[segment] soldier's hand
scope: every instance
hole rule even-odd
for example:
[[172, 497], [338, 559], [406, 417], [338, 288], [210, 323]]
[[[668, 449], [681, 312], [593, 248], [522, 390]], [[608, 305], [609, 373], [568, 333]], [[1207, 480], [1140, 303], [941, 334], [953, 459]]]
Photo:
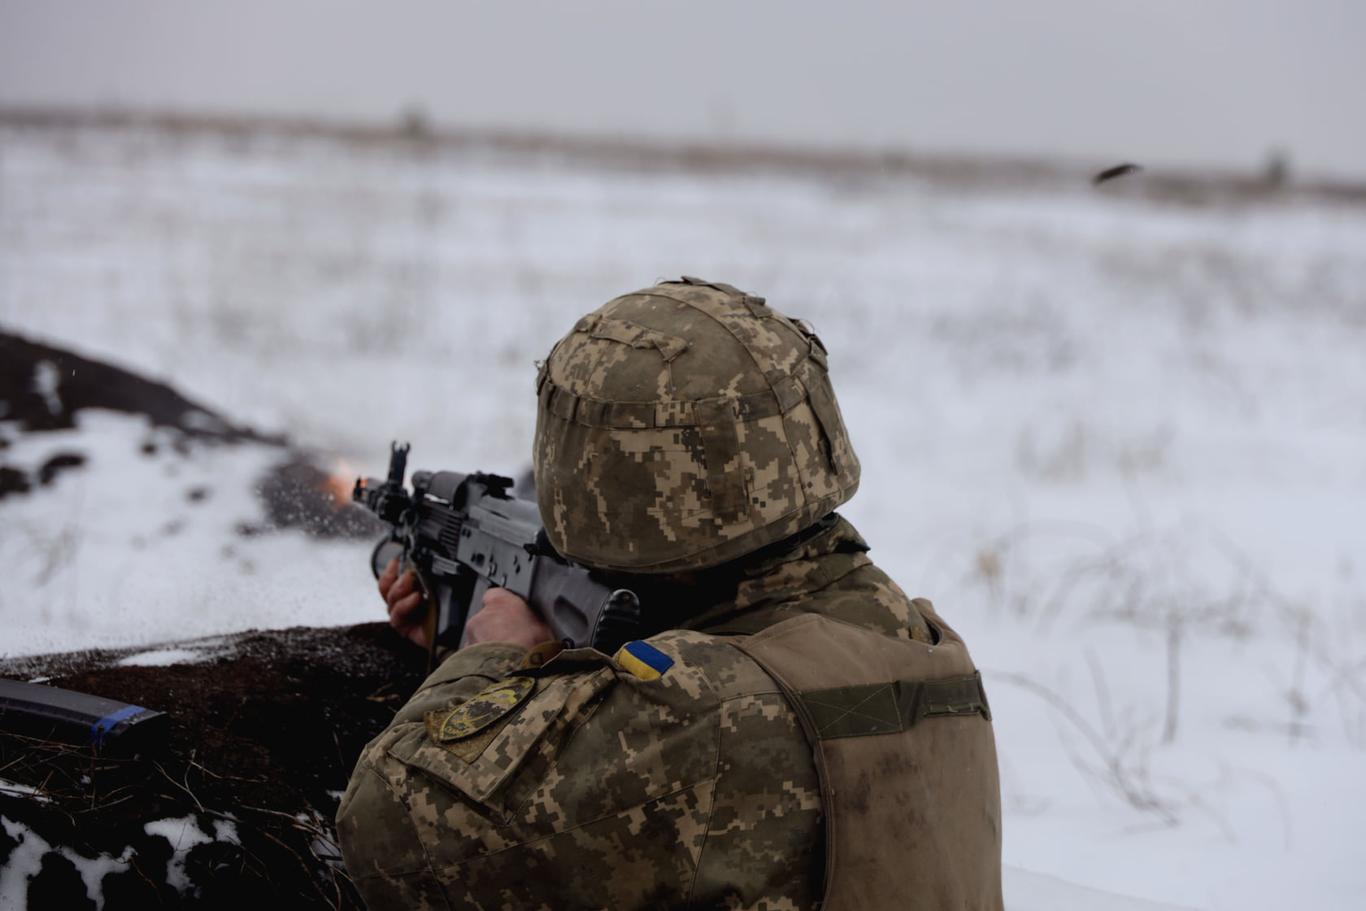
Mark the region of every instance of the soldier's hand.
[[462, 646], [488, 642], [507, 643], [529, 648], [555, 638], [554, 633], [524, 599], [503, 588], [491, 588], [483, 595], [482, 608], [471, 617], [466, 625]]
[[[467, 622], [462, 646], [485, 642], [504, 642], [528, 648], [555, 638], [553, 632], [522, 598], [503, 588], [491, 588], [483, 595], [482, 608]], [[400, 573], [399, 559], [393, 558], [378, 578], [378, 588], [387, 605], [390, 625], [401, 635], [425, 649], [429, 645], [424, 622], [427, 606], [412, 569]]]
[[398, 557], [390, 560], [378, 579], [378, 589], [387, 606], [390, 625], [401, 635], [425, 649], [428, 645], [424, 621], [426, 607], [423, 594], [416, 584], [416, 576], [411, 569], [400, 574]]

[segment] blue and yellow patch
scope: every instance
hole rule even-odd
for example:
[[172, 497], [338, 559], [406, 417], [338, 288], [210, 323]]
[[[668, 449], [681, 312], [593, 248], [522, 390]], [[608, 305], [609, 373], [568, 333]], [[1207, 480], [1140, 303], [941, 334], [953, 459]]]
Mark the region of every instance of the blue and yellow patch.
[[660, 679], [673, 665], [675, 661], [663, 652], [644, 641], [637, 640], [625, 643], [615, 654], [614, 659], [618, 664], [638, 679], [649, 681]]

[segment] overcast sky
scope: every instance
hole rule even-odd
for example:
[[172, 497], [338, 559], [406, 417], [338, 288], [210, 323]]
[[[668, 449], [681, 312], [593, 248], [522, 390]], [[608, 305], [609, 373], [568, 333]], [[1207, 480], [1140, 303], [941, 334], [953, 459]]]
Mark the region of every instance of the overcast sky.
[[164, 110], [293, 114], [358, 120], [391, 120], [407, 106], [421, 107], [438, 125], [483, 127], [1015, 154], [1063, 154], [1086, 160], [1259, 167], [1271, 148], [1286, 149], [1296, 170], [1366, 178], [1366, 0], [1126, 0], [1017, 0], [1013, 2], [758, 2], [578, 0], [571, 2], [340, 2], [336, 0], [233, 0], [229, 2], [0, 0], [0, 105], [117, 105]]

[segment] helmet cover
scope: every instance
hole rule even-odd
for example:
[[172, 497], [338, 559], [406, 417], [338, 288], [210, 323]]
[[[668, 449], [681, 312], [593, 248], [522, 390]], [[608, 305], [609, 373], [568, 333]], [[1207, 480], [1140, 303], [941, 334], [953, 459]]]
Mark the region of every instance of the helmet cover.
[[555, 347], [537, 374], [538, 411], [533, 460], [541, 516], [550, 542], [565, 556], [593, 568], [634, 573], [681, 572], [712, 568], [797, 533], [848, 500], [858, 488], [860, 470], [829, 381], [825, 348], [811, 330], [768, 306], [764, 300], [727, 285], [687, 277], [618, 297], [581, 319]]

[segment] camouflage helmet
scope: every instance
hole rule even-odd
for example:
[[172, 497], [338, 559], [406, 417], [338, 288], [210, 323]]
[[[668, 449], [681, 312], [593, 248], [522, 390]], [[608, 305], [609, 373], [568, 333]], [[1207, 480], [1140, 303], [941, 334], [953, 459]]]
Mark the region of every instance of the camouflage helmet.
[[550, 542], [564, 555], [594, 568], [639, 573], [679, 572], [715, 567], [800, 531], [849, 499], [858, 487], [860, 469], [827, 376], [826, 351], [807, 327], [732, 286], [686, 277], [618, 297], [580, 320], [540, 367], [537, 380], [539, 405], [534, 447], [534, 467], [540, 511]]

